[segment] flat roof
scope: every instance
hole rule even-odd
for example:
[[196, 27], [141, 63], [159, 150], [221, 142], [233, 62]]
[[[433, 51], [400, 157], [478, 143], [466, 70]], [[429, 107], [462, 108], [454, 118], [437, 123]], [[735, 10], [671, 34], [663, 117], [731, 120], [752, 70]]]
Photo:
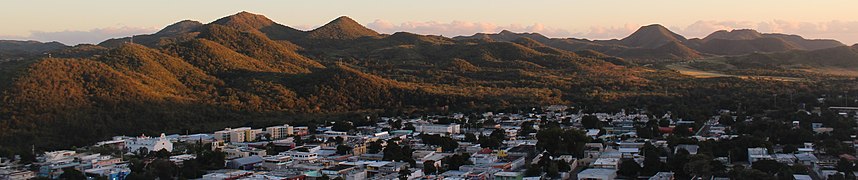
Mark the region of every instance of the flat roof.
[[590, 168], [592, 169], [587, 169], [582, 171], [578, 173], [579, 178], [582, 177], [608, 177], [612, 176], [616, 174], [617, 170], [612, 169], [596, 168]]

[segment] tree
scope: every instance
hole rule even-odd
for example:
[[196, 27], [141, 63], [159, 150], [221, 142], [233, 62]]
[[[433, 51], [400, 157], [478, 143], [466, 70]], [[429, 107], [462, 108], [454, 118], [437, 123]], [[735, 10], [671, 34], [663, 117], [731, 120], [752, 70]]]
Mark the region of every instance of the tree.
[[[545, 169], [547, 175], [551, 177], [556, 178], [560, 177], [560, 171], [557, 163], [556, 162], [552, 162], [548, 164], [548, 165]], [[546, 157], [545, 159], [547, 159]]]
[[390, 125], [392, 129], [401, 129], [402, 127], [402, 122], [401, 120], [397, 120], [391, 119], [392, 120], [388, 120], [388, 124]]
[[542, 175], [542, 171], [537, 164], [528, 164], [524, 175], [527, 177], [533, 177], [540, 176]]
[[466, 153], [461, 153], [463, 154], [454, 154], [448, 157], [443, 161], [442, 162], [446, 168], [445, 170], [459, 170], [459, 167], [463, 165], [469, 165], [473, 164], [470, 160], [470, 154]]
[[492, 131], [490, 135], [491, 138], [502, 141], [506, 139], [506, 135], [504, 130], [502, 129], [496, 129]]
[[382, 149], [383, 148], [382, 143], [380, 140], [375, 140], [377, 141], [372, 141], [368, 143], [367, 148], [367, 152], [372, 154], [379, 153]]
[[152, 171], [154, 175], [161, 179], [175, 179], [173, 178], [177, 176], [178, 171], [178, 167], [172, 162], [168, 160], [162, 159], [157, 159], [150, 164], [150, 171]]
[[642, 175], [650, 176], [655, 174], [664, 170], [665, 164], [664, 162], [661, 162], [660, 153], [658, 149], [649, 142], [646, 142], [642, 148], [641, 152], [643, 152], [644, 158], [643, 166], [641, 172]]
[[592, 115], [586, 115], [582, 117], [581, 122], [582, 126], [586, 129], [598, 129], [603, 127], [602, 122], [596, 116]]
[[86, 180], [87, 178], [82, 172], [72, 167], [68, 167], [66, 168], [62, 168], [63, 172], [59, 177], [59, 179], [68, 180]]
[[400, 180], [407, 180], [411, 173], [411, 172], [409, 168], [403, 168], [398, 172], [399, 176], [398, 176]]
[[345, 121], [338, 121], [340, 122], [335, 122], [331, 128], [331, 130], [343, 132], [347, 132], [353, 130], [354, 128], [353, 124], [351, 122]]
[[154, 156], [158, 158], [169, 158], [171, 155], [171, 153], [165, 149], [162, 149], [154, 153]]
[[446, 152], [451, 152], [458, 148], [458, 142], [455, 140], [449, 137], [445, 137], [438, 135], [421, 134], [420, 137], [424, 144], [439, 146]]
[[731, 126], [736, 122], [733, 116], [728, 113], [724, 113], [720, 115], [719, 118], [718, 122], [723, 125], [727, 126]]
[[341, 144], [336, 147], [336, 153], [339, 155], [345, 155], [350, 154], [353, 148], [342, 144]]
[[181, 177], [188, 179], [194, 179], [201, 178], [205, 173], [199, 163], [196, 159], [192, 160], [187, 160], [182, 163], [183, 165], [180, 171]]
[[685, 171], [689, 174], [696, 176], [702, 176], [704, 177], [712, 175], [712, 158], [706, 155], [700, 154], [696, 154], [698, 155], [694, 155], [689, 158], [689, 162], [685, 165]]
[[632, 159], [626, 158], [625, 158], [621, 160], [620, 166], [617, 172], [618, 175], [625, 176], [625, 177], [633, 179], [637, 177], [641, 170], [642, 169], [640, 165]]
[[669, 121], [671, 120], [665, 119], [661, 119], [659, 120], [658, 121], [658, 126], [661, 127], [669, 127], [671, 122]]
[[537, 142], [536, 147], [541, 150], [544, 150], [554, 155], [562, 155], [567, 154], [579, 157], [583, 154], [585, 144], [591, 141], [590, 137], [588, 137], [581, 131], [572, 129], [568, 130], [564, 130], [558, 127], [553, 127], [551, 128], [542, 129], [536, 134]]
[[396, 142], [392, 140], [388, 140], [387, 145], [384, 147], [383, 152], [383, 160], [390, 161], [395, 160], [399, 160], [404, 159], [401, 147]]
[[692, 135], [693, 133], [691, 130], [691, 126], [690, 126], [686, 124], [681, 124], [674, 127], [673, 132], [674, 135], [682, 137], [686, 137]]
[[785, 165], [778, 162], [774, 160], [758, 160], [760, 161], [753, 162], [752, 167], [754, 169], [756, 169], [766, 173], [772, 175], [780, 171], [781, 169], [786, 167]]
[[839, 172], [843, 172], [848, 173], [854, 171], [855, 167], [855, 163], [849, 160], [844, 158], [840, 158], [835, 167]]
[[734, 167], [730, 174], [731, 179], [742, 180], [773, 180], [776, 178], [775, 177], [759, 170], [753, 169], [738, 168]]
[[474, 143], [477, 142], [477, 136], [472, 133], [466, 133], [465, 135], [464, 142], [470, 142]]
[[526, 121], [521, 124], [521, 129], [519, 134], [523, 135], [527, 135], [531, 133], [536, 133], [537, 131], [533, 128], [534, 122], [532, 121]]
[[784, 152], [782, 153], [794, 153], [798, 151], [798, 149], [795, 145], [791, 144], [788, 144], [784, 146], [782, 151]]
[[687, 175], [685, 169], [684, 171], [685, 166], [689, 161], [689, 153], [687, 150], [680, 148], [672, 158], [668, 159], [668, 165], [671, 171], [675, 172], [677, 176], [682, 177], [686, 177]]
[[423, 162], [423, 170], [424, 174], [429, 175], [434, 174], [438, 171], [436, 166], [435, 165], [435, 161], [433, 160], [428, 160]]

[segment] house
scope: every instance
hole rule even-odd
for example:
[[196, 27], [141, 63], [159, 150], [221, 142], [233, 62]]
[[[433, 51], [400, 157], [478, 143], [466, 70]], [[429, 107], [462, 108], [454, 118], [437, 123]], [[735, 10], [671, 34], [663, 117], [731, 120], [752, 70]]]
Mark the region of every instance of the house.
[[698, 145], [680, 144], [678, 146], [677, 144], [674, 150], [674, 154], [676, 154], [676, 151], [677, 153], [679, 149], [684, 149], [688, 151], [690, 155], [696, 155], [698, 152], [699, 147]]
[[35, 178], [35, 174], [33, 171], [23, 170], [22, 170], [1, 169], [0, 170], [0, 180], [29, 180], [27, 179]]
[[264, 161], [263, 157], [257, 156], [251, 156], [247, 157], [239, 158], [228, 161], [226, 167], [232, 169], [248, 170], [252, 170], [256, 165], [262, 164]]
[[752, 164], [757, 161], [762, 160], [770, 160], [774, 158], [768, 153], [768, 149], [766, 148], [748, 148], [748, 162]]
[[589, 169], [587, 169], [582, 171], [578, 173], [577, 178], [578, 176], [578, 180], [611, 180], [615, 179], [617, 175], [616, 174], [617, 170], [613, 169], [593, 168]]
[[593, 161], [592, 167], [596, 168], [605, 169], [612, 169], [616, 170], [619, 166], [620, 159], [618, 158], [598, 158], [594, 163]]
[[587, 157], [592, 158], [599, 157], [600, 153], [605, 150], [605, 149], [602, 143], [586, 143], [584, 152], [586, 156]]

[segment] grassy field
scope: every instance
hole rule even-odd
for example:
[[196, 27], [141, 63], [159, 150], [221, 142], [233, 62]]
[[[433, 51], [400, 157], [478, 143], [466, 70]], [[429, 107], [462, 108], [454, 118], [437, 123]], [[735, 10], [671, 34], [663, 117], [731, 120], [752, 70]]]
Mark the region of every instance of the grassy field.
[[[736, 75], [728, 74], [721, 72], [713, 70], [704, 70], [693, 67], [689, 64], [699, 61], [704, 61], [712, 63], [724, 63], [722, 58], [716, 57], [714, 58], [704, 59], [692, 61], [680, 62], [669, 64], [665, 66], [667, 69], [674, 70], [682, 74], [691, 76], [697, 78], [708, 78], [731, 77], [735, 77], [745, 79], [761, 79], [765, 80], [788, 81], [803, 81], [807, 79], [802, 78], [791, 77], [773, 76], [762, 76], [740, 75]], [[857, 76], [858, 72], [855, 72]]]

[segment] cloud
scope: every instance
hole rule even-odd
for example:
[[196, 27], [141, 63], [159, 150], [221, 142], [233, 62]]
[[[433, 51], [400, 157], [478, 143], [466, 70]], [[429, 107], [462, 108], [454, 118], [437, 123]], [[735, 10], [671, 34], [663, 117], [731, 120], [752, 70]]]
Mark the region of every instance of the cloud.
[[31, 31], [29, 35], [24, 36], [6, 35], [0, 35], [0, 39], [28, 40], [45, 41], [57, 41], [65, 44], [72, 45], [86, 43], [95, 44], [111, 38], [125, 37], [133, 35], [146, 34], [154, 33], [159, 29], [155, 28], [134, 27], [122, 26], [124, 27], [119, 27], [97, 28], [89, 30], [69, 30], [53, 32], [43, 31]]
[[472, 35], [476, 33], [496, 33], [505, 30], [516, 32], [536, 32], [551, 37], [567, 37], [573, 34], [564, 29], [546, 26], [538, 23], [530, 25], [513, 24], [507, 25], [499, 25], [491, 23], [479, 22], [455, 21], [448, 22], [426, 21], [422, 22], [416, 21], [412, 21], [395, 24], [385, 20], [378, 19], [371, 23], [367, 24], [367, 27], [383, 33], [408, 32], [420, 34], [427, 34], [442, 35], [450, 37], [464, 35]]
[[[519, 24], [501, 25], [483, 22], [453, 21], [448, 22], [428, 21], [412, 21], [400, 23], [393, 23], [382, 19], [378, 19], [366, 25], [370, 28], [383, 33], [393, 33], [402, 31], [423, 34], [431, 34], [448, 36], [471, 35], [478, 33], [496, 33], [502, 30], [509, 30], [515, 32], [536, 32], [551, 37], [568, 37], [594, 39], [620, 39], [629, 35], [639, 28], [642, 24], [626, 24], [619, 26], [592, 26], [583, 31], [574, 32], [566, 29], [548, 26], [539, 23], [527, 26]], [[686, 26], [671, 26], [671, 30], [690, 38], [697, 37], [701, 38], [717, 30], [748, 29], [755, 29], [764, 33], [780, 33], [800, 35], [807, 38], [820, 39], [835, 39], [850, 44], [858, 42], [858, 21], [798, 22], [799, 21], [776, 20], [758, 22], [748, 21], [724, 21], [700, 20]]]
[[640, 27], [640, 25], [630, 24], [624, 24], [626, 25], [616, 27], [612, 26], [607, 27], [597, 26], [591, 26], [588, 32], [583, 32], [575, 33], [576, 38], [599, 39], [619, 39], [628, 36]]
[[[476, 33], [496, 33], [502, 30], [509, 30], [515, 32], [535, 32], [551, 37], [564, 38], [568, 37], [594, 39], [619, 39], [627, 36], [639, 28], [641, 24], [626, 24], [619, 26], [592, 26], [583, 31], [571, 31], [567, 29], [549, 26], [539, 23], [528, 25], [514, 24], [504, 25], [482, 22], [454, 21], [447, 22], [429, 21], [411, 21], [399, 23], [394, 23], [381, 19], [367, 24], [368, 27], [377, 31], [390, 34], [402, 31], [423, 34], [443, 35], [449, 37], [464, 35], [472, 35]], [[780, 33], [800, 35], [807, 38], [820, 39], [835, 39], [848, 44], [858, 43], [858, 21], [801, 22], [797, 21], [775, 20], [758, 22], [748, 21], [724, 21], [700, 20], [686, 26], [671, 26], [670, 29], [689, 38], [697, 37], [701, 38], [717, 30], [748, 29], [755, 29], [764, 33]], [[158, 28], [134, 27], [123, 26], [119, 27], [97, 28], [89, 30], [70, 30], [54, 32], [40, 31], [32, 31], [28, 36], [0, 35], [0, 39], [51, 41], [57, 41], [71, 45], [83, 43], [98, 43], [110, 38], [125, 37], [132, 35], [155, 33]], [[317, 26], [304, 25], [295, 27], [301, 29], [311, 30]]]
[[816, 22], [805, 22], [781, 20], [774, 20], [770, 21], [757, 22], [743, 21], [698, 21], [684, 28], [675, 30], [679, 33], [689, 37], [704, 37], [712, 32], [719, 30], [748, 29], [754, 29], [763, 33], [775, 33], [794, 34], [813, 39], [835, 39], [843, 42], [849, 44], [858, 42], [858, 21], [838, 21]]

